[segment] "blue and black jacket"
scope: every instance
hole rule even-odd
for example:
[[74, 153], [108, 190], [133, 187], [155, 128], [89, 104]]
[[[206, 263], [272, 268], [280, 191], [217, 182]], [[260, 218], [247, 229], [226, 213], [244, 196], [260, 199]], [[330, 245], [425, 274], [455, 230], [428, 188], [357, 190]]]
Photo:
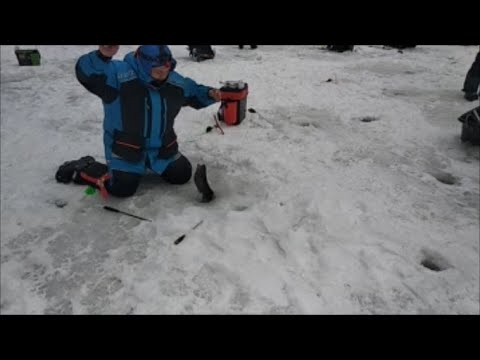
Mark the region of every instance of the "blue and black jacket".
[[109, 171], [118, 170], [140, 174], [145, 174], [147, 163], [153, 171], [161, 174], [171, 162], [179, 158], [177, 139], [174, 129], [174, 120], [183, 106], [190, 106], [197, 109], [207, 107], [216, 101], [208, 96], [209, 87], [198, 84], [191, 79], [184, 77], [172, 70], [166, 81], [157, 85], [138, 63], [133, 52], [126, 55], [123, 61], [107, 59], [97, 50], [81, 56], [76, 65], [76, 76], [80, 83], [88, 90], [102, 99], [104, 107], [104, 137], [105, 155]]

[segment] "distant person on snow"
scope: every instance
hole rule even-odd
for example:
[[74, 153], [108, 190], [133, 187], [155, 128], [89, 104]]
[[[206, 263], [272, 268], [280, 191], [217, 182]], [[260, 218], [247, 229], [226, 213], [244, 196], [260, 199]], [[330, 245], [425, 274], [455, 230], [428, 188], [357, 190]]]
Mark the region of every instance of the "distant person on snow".
[[98, 166], [89, 173], [89, 167], [83, 170], [85, 180], [114, 196], [125, 197], [133, 195], [136, 191], [142, 177], [149, 168], [170, 184], [185, 184], [191, 179], [192, 167], [188, 159], [180, 153], [174, 128], [174, 121], [183, 106], [190, 106], [196, 109], [201, 109], [221, 100], [221, 95], [218, 89], [198, 84], [191, 79], [184, 77], [175, 71], [176, 61], [167, 45], [141, 45], [137, 50], [126, 55], [123, 61], [112, 59], [119, 49], [119, 45], [100, 45], [98, 49], [80, 57], [76, 64], [76, 74], [78, 81], [88, 90], [102, 99], [105, 114], [103, 126], [104, 132], [104, 147], [107, 164], [100, 172]]
[[477, 100], [479, 96], [480, 84], [480, 50], [476, 56], [475, 60], [467, 73], [464, 83], [462, 91], [465, 93], [464, 96], [466, 100], [471, 101]]
[[[258, 46], [259, 45], [249, 45], [251, 49], [256, 49]], [[244, 47], [244, 45], [238, 45], [239, 49], [243, 49]]]

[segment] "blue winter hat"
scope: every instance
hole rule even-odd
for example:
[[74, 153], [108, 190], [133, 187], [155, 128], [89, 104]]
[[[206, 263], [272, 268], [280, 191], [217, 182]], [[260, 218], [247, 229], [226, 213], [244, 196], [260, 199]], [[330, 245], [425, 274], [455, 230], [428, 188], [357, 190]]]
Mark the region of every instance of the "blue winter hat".
[[136, 54], [138, 62], [145, 72], [146, 72], [149, 76], [152, 68], [161, 66], [170, 65], [172, 71], [175, 67], [176, 63], [175, 59], [173, 59], [171, 51], [167, 45], [141, 45], [137, 50]]

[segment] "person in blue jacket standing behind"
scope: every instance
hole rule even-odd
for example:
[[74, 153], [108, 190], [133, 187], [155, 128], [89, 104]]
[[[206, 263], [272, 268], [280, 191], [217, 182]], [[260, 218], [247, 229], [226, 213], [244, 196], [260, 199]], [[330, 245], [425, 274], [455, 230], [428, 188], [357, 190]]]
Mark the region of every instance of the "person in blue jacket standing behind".
[[100, 45], [99, 49], [81, 56], [76, 63], [76, 77], [87, 90], [101, 98], [104, 108], [104, 143], [108, 172], [100, 178], [106, 190], [114, 196], [123, 197], [131, 196], [136, 192], [142, 176], [149, 169], [158, 174], [166, 181], [173, 184], [183, 184], [189, 181], [192, 175], [192, 166], [188, 159], [180, 153], [174, 128], [174, 121], [183, 106], [190, 106], [196, 109], [201, 109], [221, 100], [221, 93], [218, 89], [198, 84], [191, 79], [182, 76], [175, 71], [176, 61], [167, 45], [142, 45], [134, 52], [128, 53], [122, 61], [112, 59], [119, 49], [119, 45]]

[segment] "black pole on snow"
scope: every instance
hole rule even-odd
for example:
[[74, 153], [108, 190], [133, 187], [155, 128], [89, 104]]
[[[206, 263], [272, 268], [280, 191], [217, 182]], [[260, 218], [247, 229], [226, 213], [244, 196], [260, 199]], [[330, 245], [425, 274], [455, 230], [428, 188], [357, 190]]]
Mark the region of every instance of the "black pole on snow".
[[142, 220], [152, 222], [152, 220], [148, 219], [135, 215], [129, 213], [113, 208], [109, 206], [104, 206], [103, 208], [106, 210], [113, 212], [120, 213], [126, 215]]

